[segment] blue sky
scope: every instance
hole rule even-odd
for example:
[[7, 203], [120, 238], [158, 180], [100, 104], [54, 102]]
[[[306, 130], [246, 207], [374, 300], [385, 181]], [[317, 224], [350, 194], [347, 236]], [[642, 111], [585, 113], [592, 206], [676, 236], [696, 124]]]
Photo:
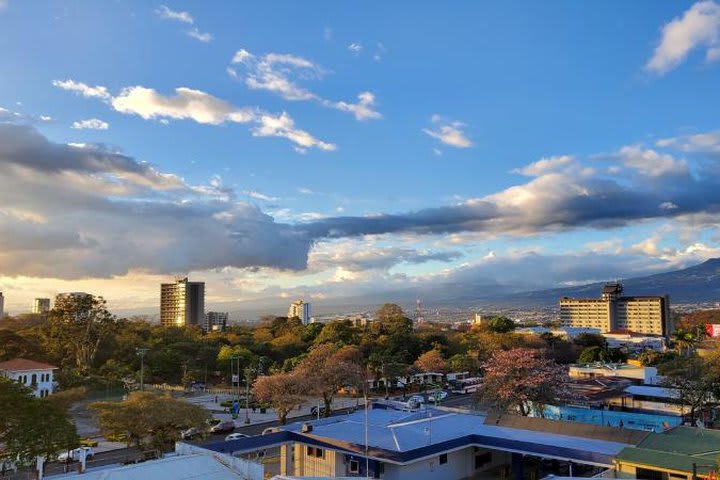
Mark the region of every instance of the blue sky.
[[0, 232], [6, 238], [0, 258], [0, 284], [11, 310], [22, 311], [33, 297], [82, 288], [106, 295], [113, 305], [155, 305], [159, 281], [179, 273], [207, 280], [209, 302], [306, 296], [322, 302], [324, 298], [470, 279], [533, 288], [536, 277], [558, 284], [622, 277], [684, 266], [717, 255], [717, 196], [714, 179], [720, 154], [717, 111], [720, 104], [720, 4], [713, 2], [453, 2], [256, 2], [38, 1], [0, 0], [0, 129], [7, 146], [0, 153], [6, 187], [0, 195]]

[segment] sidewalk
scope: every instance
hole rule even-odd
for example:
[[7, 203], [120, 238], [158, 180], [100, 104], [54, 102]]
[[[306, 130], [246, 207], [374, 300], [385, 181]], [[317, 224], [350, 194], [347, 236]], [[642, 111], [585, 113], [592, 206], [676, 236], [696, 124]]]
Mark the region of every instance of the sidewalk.
[[[198, 396], [185, 398], [184, 400], [194, 404], [202, 406], [206, 408], [213, 414], [214, 418], [224, 421], [232, 420], [232, 415], [219, 405], [222, 402], [233, 398], [229, 395], [217, 395], [217, 403], [215, 403], [216, 395], [208, 395], [202, 394]], [[310, 415], [312, 407], [320, 405], [324, 405], [322, 399], [318, 398], [313, 398], [307, 400], [304, 404], [290, 412], [287, 417], [289, 422], [294, 418]], [[250, 420], [250, 424], [254, 424], [272, 422], [277, 420], [277, 415], [273, 409], [268, 409], [263, 415], [258, 408], [254, 413], [251, 408], [247, 413]], [[353, 409], [356, 405], [363, 405], [363, 399], [356, 400], [355, 398], [339, 397], [333, 400], [331, 407], [333, 411]], [[240, 426], [245, 425], [246, 413], [243, 402], [241, 400], [240, 405], [240, 410], [235, 421], [236, 426]]]

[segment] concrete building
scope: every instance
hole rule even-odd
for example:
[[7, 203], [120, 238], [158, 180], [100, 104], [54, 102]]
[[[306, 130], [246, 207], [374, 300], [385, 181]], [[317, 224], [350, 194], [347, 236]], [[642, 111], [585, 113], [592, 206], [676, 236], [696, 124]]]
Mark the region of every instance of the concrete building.
[[597, 362], [599, 363], [572, 365], [569, 366], [569, 376], [572, 378], [586, 378], [609, 377], [625, 378], [641, 384], [655, 385], [659, 382], [658, 373], [656, 367], [647, 367], [629, 364], [623, 364], [605, 363]]
[[307, 325], [310, 323], [311, 315], [311, 304], [307, 303], [302, 300], [298, 300], [291, 303], [289, 307], [288, 314], [288, 318], [292, 318], [296, 317], [300, 319], [303, 325]]
[[605, 284], [600, 298], [574, 298], [564, 297], [560, 299], [560, 319], [563, 326], [568, 327], [598, 328], [601, 332], [622, 331], [630, 331], [644, 334], [668, 336], [673, 332], [670, 317], [669, 296], [622, 296], [623, 290], [622, 284], [618, 282]]
[[596, 471], [613, 467], [614, 458], [623, 448], [636, 446], [647, 433], [592, 425], [572, 424], [523, 417], [478, 415], [436, 408], [414, 412], [391, 410], [376, 402], [369, 411], [278, 427], [277, 431], [264, 435], [204, 445], [207, 449], [244, 456], [273, 447], [280, 447], [280, 475], [295, 477], [329, 478], [360, 477], [393, 480], [523, 478], [523, 471], [538, 479], [543, 469], [540, 460], [553, 460], [568, 466], [571, 474], [580, 465]]
[[223, 331], [226, 329], [228, 321], [228, 312], [221, 312], [209, 311], [206, 315], [206, 323], [204, 327], [205, 331]]
[[173, 283], [167, 283], [161, 284], [160, 314], [160, 319], [161, 325], [168, 327], [184, 327], [190, 325], [196, 325], [201, 326], [205, 325], [205, 313], [204, 309], [205, 293], [205, 282], [190, 282], [186, 276], [185, 278], [178, 279]]
[[48, 298], [35, 298], [33, 303], [31, 312], [34, 314], [43, 314], [47, 313], [50, 309], [51, 300]]
[[1, 320], [4, 316], [4, 297], [1, 291], [0, 294], [0, 318]]
[[53, 372], [58, 368], [51, 365], [26, 359], [18, 358], [0, 363], [0, 373], [7, 378], [17, 381], [33, 390], [36, 397], [45, 397], [54, 392], [54, 383]]

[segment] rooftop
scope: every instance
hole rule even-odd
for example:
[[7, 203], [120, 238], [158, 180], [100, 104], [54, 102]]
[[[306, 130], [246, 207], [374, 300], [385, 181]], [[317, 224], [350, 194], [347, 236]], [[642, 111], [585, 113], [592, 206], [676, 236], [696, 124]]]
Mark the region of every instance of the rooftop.
[[58, 369], [58, 367], [44, 363], [22, 358], [18, 358], [3, 362], [0, 362], [0, 371], [15, 371], [38, 370], [51, 370]]
[[[388, 409], [375, 405], [367, 414], [367, 433], [368, 457], [392, 463], [405, 464], [444, 452], [471, 446], [477, 446], [599, 465], [612, 465], [613, 457], [627, 446], [636, 445], [642, 436], [605, 427], [572, 424], [534, 419], [524, 419], [521, 424], [512, 423], [509, 416], [503, 418], [493, 417], [488, 422], [485, 416], [431, 408], [418, 412], [407, 412]], [[274, 434], [206, 445], [208, 449], [227, 452], [250, 451], [280, 442], [299, 442], [365, 456], [365, 411], [360, 411], [353, 414], [328, 418], [316, 421], [291, 424]], [[303, 432], [304, 423], [312, 424], [312, 430]]]
[[677, 390], [661, 387], [641, 385], [634, 385], [626, 388], [624, 392], [633, 395], [637, 395], [660, 398], [667, 399], [675, 399], [679, 398], [679, 394]]
[[651, 433], [635, 447], [624, 448], [617, 457], [618, 462], [645, 465], [685, 472], [691, 471], [693, 463], [698, 464], [698, 472], [707, 472], [709, 468], [703, 466], [716, 464], [718, 452], [720, 448], [720, 431], [681, 426], [661, 433]]

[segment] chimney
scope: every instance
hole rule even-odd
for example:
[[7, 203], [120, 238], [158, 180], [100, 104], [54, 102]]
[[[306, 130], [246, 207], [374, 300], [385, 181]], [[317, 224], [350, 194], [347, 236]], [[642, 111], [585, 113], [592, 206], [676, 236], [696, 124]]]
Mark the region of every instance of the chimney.
[[312, 424], [308, 423], [304, 423], [301, 428], [301, 433], [310, 433], [313, 431], [313, 427]]

